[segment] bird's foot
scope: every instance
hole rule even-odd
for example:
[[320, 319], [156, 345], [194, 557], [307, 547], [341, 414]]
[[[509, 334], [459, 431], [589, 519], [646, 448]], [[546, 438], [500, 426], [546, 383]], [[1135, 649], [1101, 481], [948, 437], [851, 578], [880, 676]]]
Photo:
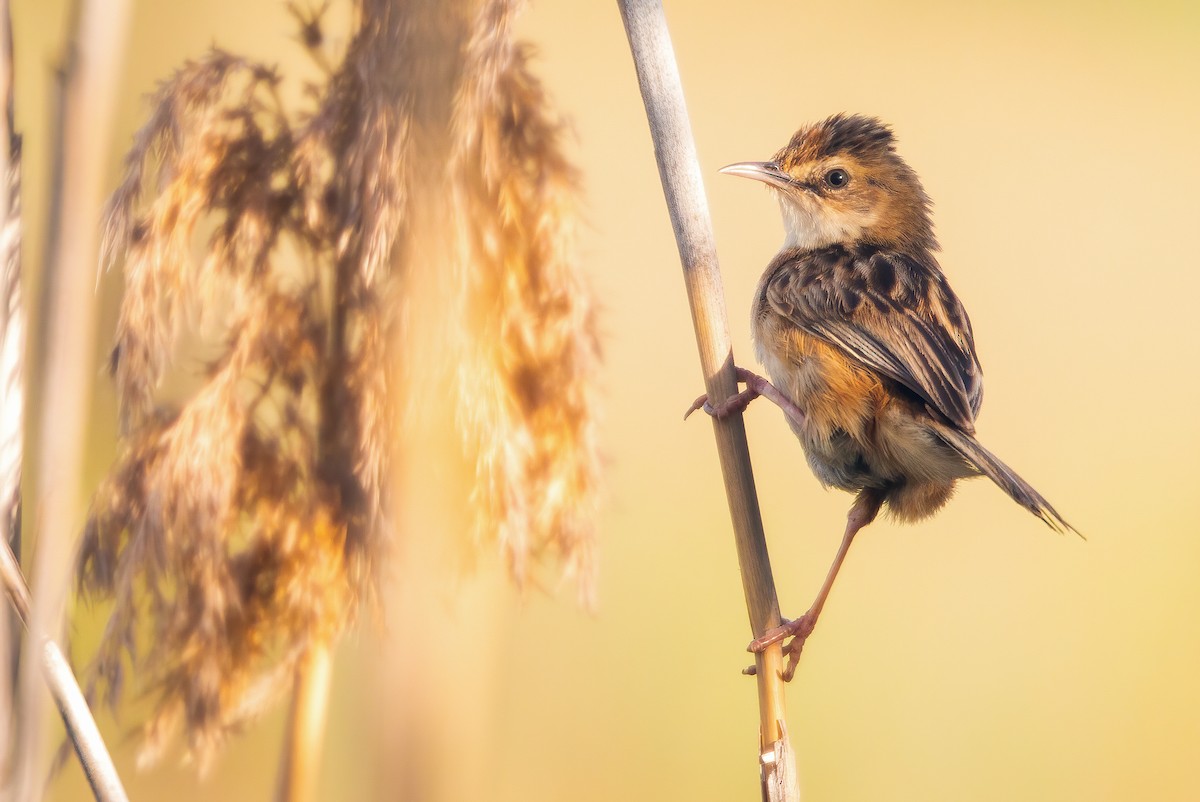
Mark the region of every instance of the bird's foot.
[[788, 398], [765, 378], [741, 367], [735, 367], [737, 382], [747, 385], [745, 389], [731, 396], [719, 404], [712, 404], [706, 394], [698, 397], [685, 413], [685, 420], [694, 412], [700, 409], [719, 419], [744, 411], [750, 402], [761, 395], [776, 403], [787, 415], [799, 424], [804, 423], [804, 413], [792, 400]]
[[710, 402], [707, 394], [700, 395], [686, 411], [684, 417], [685, 421], [695, 411], [702, 409], [709, 415], [718, 419], [723, 419], [733, 414], [743, 412], [752, 400], [760, 395], [750, 387], [729, 397], [725, 401], [715, 405]]
[[[782, 652], [787, 658], [787, 663], [782, 674], [782, 679], [786, 682], [790, 681], [794, 676], [804, 644], [815, 628], [817, 616], [810, 611], [799, 618], [791, 621], [785, 621], [778, 626], [769, 630], [749, 644], [747, 651], [761, 653], [774, 644], [790, 639], [782, 648]], [[742, 672], [751, 675], [756, 673], [753, 666]]]

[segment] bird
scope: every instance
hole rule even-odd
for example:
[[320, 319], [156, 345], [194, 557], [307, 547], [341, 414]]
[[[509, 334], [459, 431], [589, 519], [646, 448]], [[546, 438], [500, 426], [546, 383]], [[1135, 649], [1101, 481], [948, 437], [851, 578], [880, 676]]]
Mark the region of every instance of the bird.
[[842, 113], [800, 128], [770, 161], [732, 163], [719, 172], [764, 182], [778, 200], [785, 231], [784, 244], [760, 277], [752, 307], [752, 339], [767, 378], [739, 366], [736, 376], [747, 388], [718, 405], [701, 395], [687, 412], [702, 408], [719, 418], [741, 411], [760, 394], [780, 405], [820, 484], [855, 493], [841, 543], [816, 599], [804, 615], [762, 634], [747, 647], [755, 653], [783, 640], [788, 660], [783, 677], [790, 680], [856, 534], [884, 509], [900, 522], [915, 522], [932, 516], [948, 502], [959, 480], [985, 475], [1022, 506], [1058, 532], [1077, 532], [1041, 494], [976, 439], [976, 423], [983, 397], [982, 373], [968, 314], [940, 268], [929, 199], [916, 172], [898, 154], [893, 130], [877, 118]]

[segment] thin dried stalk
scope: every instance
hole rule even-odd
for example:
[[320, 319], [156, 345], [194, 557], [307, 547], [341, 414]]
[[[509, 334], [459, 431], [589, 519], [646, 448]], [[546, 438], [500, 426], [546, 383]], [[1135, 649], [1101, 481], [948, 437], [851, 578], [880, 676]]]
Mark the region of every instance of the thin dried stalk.
[[[98, 802], [127, 802], [127, 796], [108, 751], [81, 690], [63, 652], [53, 640], [45, 637], [40, 644], [41, 669], [43, 676], [66, 727], [67, 734]], [[29, 591], [16, 559], [6, 541], [0, 544], [0, 581], [13, 607], [22, 623], [28, 625], [31, 618], [31, 600]]]
[[[20, 553], [20, 501], [23, 449], [26, 327], [22, 287], [20, 250], [21, 242], [21, 140], [14, 127], [14, 78], [11, 21], [8, 0], [0, 0], [0, 162], [0, 330], [0, 540], [15, 554]], [[12, 777], [13, 738], [17, 688], [15, 678], [21, 633], [13, 615], [0, 610], [0, 777]], [[7, 797], [0, 791], [0, 800]]]
[[316, 798], [316, 784], [324, 734], [332, 672], [332, 654], [330, 648], [315, 644], [298, 664], [293, 699], [285, 732], [285, 741], [276, 796], [277, 802], [309, 802]]
[[449, 168], [457, 226], [459, 280], [463, 285], [461, 319], [460, 420], [470, 449], [476, 454], [476, 500], [482, 532], [497, 538], [518, 583], [529, 581], [533, 565], [547, 554], [559, 557], [567, 575], [577, 581], [582, 599], [590, 604], [594, 591], [594, 521], [598, 492], [597, 400], [593, 389], [600, 359], [591, 294], [576, 268], [573, 229], [577, 212], [578, 176], [564, 154], [562, 125], [554, 118], [542, 86], [529, 70], [529, 48], [513, 40], [512, 22], [522, 3], [511, 0], [487, 0], [478, 14], [468, 48], [453, 121], [454, 148]]
[[[618, 0], [638, 75], [664, 191], [681, 258], [707, 393], [716, 403], [729, 397], [737, 387], [719, 269], [708, 209], [678, 71], [661, 3], [656, 0]], [[741, 414], [713, 420], [718, 452], [727, 493], [750, 624], [756, 636], [780, 624], [780, 616]], [[775, 645], [756, 657], [760, 721], [760, 774], [763, 800], [799, 800], [794, 758], [786, 732], [780, 649]]]
[[[60, 629], [71, 564], [70, 555], [78, 528], [81, 469], [93, 374], [92, 348], [95, 335], [95, 269], [98, 249], [95, 226], [103, 193], [103, 176], [130, 3], [81, 0], [76, 6], [62, 71], [56, 149], [52, 154], [57, 179], [51, 190], [51, 207], [40, 319], [44, 327], [38, 431], [39, 460], [33, 508], [38, 510], [33, 571], [35, 595], [26, 646], [41, 651], [43, 640]], [[39, 798], [44, 775], [44, 730], [50, 712], [37, 659], [22, 663], [17, 798]]]

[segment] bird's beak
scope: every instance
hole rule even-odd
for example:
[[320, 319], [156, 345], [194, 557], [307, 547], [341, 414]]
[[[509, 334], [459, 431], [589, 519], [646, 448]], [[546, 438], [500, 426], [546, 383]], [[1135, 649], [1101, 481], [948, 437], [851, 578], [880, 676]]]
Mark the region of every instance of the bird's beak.
[[779, 167], [776, 162], [742, 162], [725, 166], [718, 172], [758, 180], [780, 189], [791, 190], [804, 187]]

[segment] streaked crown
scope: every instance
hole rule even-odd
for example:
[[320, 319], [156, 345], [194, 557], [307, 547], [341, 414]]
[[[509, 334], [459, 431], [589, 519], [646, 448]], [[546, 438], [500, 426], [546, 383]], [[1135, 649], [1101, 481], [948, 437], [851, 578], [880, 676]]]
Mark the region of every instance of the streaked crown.
[[800, 128], [793, 136], [788, 145], [777, 153], [773, 160], [788, 172], [802, 165], [848, 154], [860, 159], [879, 161], [891, 157], [903, 164], [895, 153], [893, 133], [889, 127], [876, 118], [859, 115], [836, 114], [823, 121]]

